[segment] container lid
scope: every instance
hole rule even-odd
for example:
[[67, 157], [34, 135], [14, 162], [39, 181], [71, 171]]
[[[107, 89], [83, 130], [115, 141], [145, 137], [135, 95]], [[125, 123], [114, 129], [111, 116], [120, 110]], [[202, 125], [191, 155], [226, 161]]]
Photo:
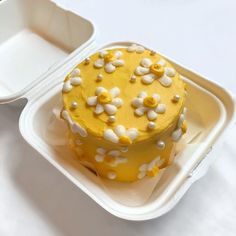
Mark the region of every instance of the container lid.
[[[8, 103], [23, 97], [31, 89], [39, 83], [46, 79], [48, 75], [69, 61], [79, 53], [94, 42], [95, 34], [95, 29], [93, 24], [89, 21], [49, 0], [32, 1], [24, 0], [5, 0], [0, 3], [0, 16], [1, 14], [0, 28], [0, 103]], [[14, 21], [11, 19], [14, 14]]]

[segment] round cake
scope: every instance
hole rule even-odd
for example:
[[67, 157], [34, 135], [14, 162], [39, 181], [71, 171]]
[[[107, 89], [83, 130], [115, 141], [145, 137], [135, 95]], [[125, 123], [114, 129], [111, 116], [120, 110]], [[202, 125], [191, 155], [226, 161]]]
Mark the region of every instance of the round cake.
[[139, 45], [133, 44], [126, 47], [119, 47], [107, 48], [92, 55], [79, 64], [65, 78], [62, 90], [63, 108], [61, 116], [67, 123], [71, 146], [76, 152], [81, 163], [94, 170], [99, 176], [118, 181], [130, 182], [156, 176], [160, 170], [168, 165], [173, 156], [174, 145], [187, 130], [185, 115], [186, 85], [179, 74], [169, 62], [156, 52], [146, 49]]

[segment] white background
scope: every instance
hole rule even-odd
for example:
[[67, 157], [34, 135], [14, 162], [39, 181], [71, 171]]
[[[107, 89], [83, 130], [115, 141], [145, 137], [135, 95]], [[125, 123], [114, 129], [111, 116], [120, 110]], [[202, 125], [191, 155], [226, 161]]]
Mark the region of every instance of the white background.
[[[169, 213], [157, 219], [145, 222], [130, 222], [119, 219], [106, 212], [90, 199], [24, 142], [18, 130], [18, 119], [22, 108], [14, 108], [8, 105], [1, 105], [0, 110], [0, 236], [10, 235], [27, 236], [48, 236], [61, 235], [72, 236], [77, 235], [81, 236], [94, 235], [102, 236], [165, 235], [170, 236], [179, 235], [183, 236], [188, 235], [200, 236], [217, 235], [231, 236], [236, 235], [236, 126], [232, 128], [223, 142], [225, 148], [218, 154], [218, 158], [205, 177], [193, 185], [178, 205]], [[92, 20], [100, 31], [99, 42], [103, 43], [108, 41], [129, 40], [137, 41], [152, 47], [209, 78], [218, 82], [236, 94], [236, 2], [232, 0], [219, 1], [213, 0], [145, 0], [135, 1], [121, 0], [117, 1], [105, 0], [96, 1], [88, 0], [63, 0], [64, 4], [71, 8], [75, 9], [82, 15]]]

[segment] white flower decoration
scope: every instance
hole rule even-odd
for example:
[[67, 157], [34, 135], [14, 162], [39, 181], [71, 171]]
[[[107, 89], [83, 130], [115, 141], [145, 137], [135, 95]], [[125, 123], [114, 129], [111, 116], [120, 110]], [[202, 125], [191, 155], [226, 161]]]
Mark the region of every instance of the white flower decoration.
[[117, 108], [119, 108], [122, 104], [123, 102], [121, 98], [117, 98], [120, 93], [120, 89], [117, 87], [115, 87], [109, 90], [109, 91], [103, 87], [97, 87], [95, 93], [96, 96], [92, 96], [87, 98], [87, 104], [90, 106], [95, 106], [95, 108], [94, 113], [98, 115], [104, 112], [105, 111], [109, 116], [113, 115], [117, 112]]
[[139, 170], [138, 179], [141, 179], [145, 177], [146, 176], [153, 177], [157, 175], [159, 171], [160, 166], [164, 163], [164, 159], [161, 159], [159, 155], [158, 157], [157, 157], [149, 163], [144, 164], [139, 167]]
[[80, 70], [79, 68], [75, 68], [70, 74], [69, 76], [70, 78], [66, 81], [64, 82], [62, 90], [65, 93], [67, 93], [71, 91], [73, 87], [73, 86], [77, 86], [81, 84], [82, 82], [82, 78], [80, 76]]
[[141, 46], [136, 44], [132, 44], [131, 46], [127, 47], [127, 51], [129, 52], [133, 52], [142, 53], [145, 51], [145, 48]]
[[141, 65], [136, 68], [135, 73], [137, 75], [142, 76], [142, 82], [145, 84], [151, 84], [154, 80], [158, 80], [164, 87], [168, 87], [171, 86], [172, 82], [172, 80], [173, 79], [169, 78], [175, 76], [176, 72], [173, 68], [167, 67], [166, 66], [166, 61], [163, 59], [159, 60], [157, 63], [153, 63], [149, 58], [143, 58], [140, 63], [140, 64]]
[[142, 91], [138, 96], [139, 97], [134, 98], [132, 102], [132, 105], [136, 108], [135, 111], [134, 111], [137, 116], [143, 116], [146, 112], [148, 120], [150, 120], [151, 121], [156, 119], [159, 112], [160, 114], [163, 113], [164, 113], [166, 109], [166, 105], [164, 104], [160, 104], [160, 97], [159, 95], [155, 93], [151, 96], [148, 96], [146, 92]]
[[138, 136], [138, 130], [135, 128], [131, 128], [127, 129], [123, 126], [122, 125], [118, 125], [114, 128], [114, 132], [112, 129], [107, 129], [105, 130], [103, 135], [105, 139], [114, 143], [118, 143], [126, 146], [132, 144], [132, 143]]
[[95, 158], [96, 162], [103, 163], [103, 162], [107, 164], [112, 167], [115, 167], [120, 164], [125, 163], [128, 161], [126, 157], [122, 157], [121, 154], [122, 153], [118, 150], [110, 150], [110, 151], [100, 147], [101, 148], [97, 148]]
[[116, 69], [116, 67], [119, 67], [124, 65], [124, 60], [120, 59], [122, 56], [122, 52], [120, 51], [115, 51], [114, 53], [105, 51], [101, 51], [99, 55], [100, 57], [100, 59], [99, 59], [94, 62], [94, 67], [99, 68], [105, 67], [104, 68], [104, 70], [108, 73], [113, 73]]
[[177, 126], [177, 128], [172, 134], [172, 140], [176, 142], [181, 138], [184, 133], [186, 133], [187, 129], [186, 117], [186, 113], [187, 109], [185, 108], [184, 108], [182, 113], [179, 118]]

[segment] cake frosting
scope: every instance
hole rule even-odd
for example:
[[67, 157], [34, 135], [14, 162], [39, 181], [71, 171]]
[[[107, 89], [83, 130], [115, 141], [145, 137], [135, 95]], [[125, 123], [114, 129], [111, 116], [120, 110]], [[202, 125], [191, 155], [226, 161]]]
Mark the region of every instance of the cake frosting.
[[129, 182], [148, 177], [156, 176], [161, 168], [166, 167], [170, 162], [175, 144], [187, 130], [185, 101], [186, 97], [186, 86], [179, 74], [169, 62], [156, 52], [148, 50], [141, 46], [134, 44], [127, 47], [120, 47], [108, 48], [94, 54], [80, 63], [66, 77], [62, 88], [63, 108], [60, 116], [67, 122], [72, 147], [76, 152], [80, 161], [91, 168], [100, 176], [113, 180]]

